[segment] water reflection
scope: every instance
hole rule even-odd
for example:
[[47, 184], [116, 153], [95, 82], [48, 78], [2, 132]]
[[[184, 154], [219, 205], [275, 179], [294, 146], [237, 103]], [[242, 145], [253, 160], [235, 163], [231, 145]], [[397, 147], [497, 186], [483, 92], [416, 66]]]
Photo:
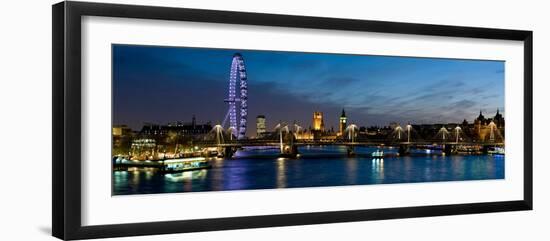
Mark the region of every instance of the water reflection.
[[190, 171], [186, 172], [176, 173], [172, 173], [164, 174], [164, 176], [167, 181], [174, 182], [180, 182], [197, 179], [204, 179], [208, 171], [209, 170], [204, 169], [202, 170]]
[[298, 149], [302, 156], [297, 159], [278, 158], [277, 150], [250, 150], [240, 151], [240, 159], [225, 159], [219, 158], [211, 160], [211, 169], [168, 174], [164, 174], [152, 169], [131, 169], [127, 171], [113, 171], [113, 195], [122, 194], [178, 192], [214, 191], [305, 187], [336, 186], [362, 184], [398, 183], [448, 181], [494, 179], [504, 179], [504, 157], [486, 156], [443, 156], [436, 154], [399, 157], [392, 156], [393, 149], [383, 149], [390, 155], [383, 158], [372, 158], [370, 154], [379, 148], [356, 147], [357, 156], [349, 159], [346, 154], [346, 148], [309, 146]]
[[464, 168], [465, 162], [459, 158], [453, 158], [452, 161], [452, 169], [453, 174], [455, 177], [464, 178]]
[[403, 172], [404, 180], [410, 180], [411, 176], [411, 172], [413, 172], [414, 171], [412, 167], [413, 167], [412, 163], [412, 159], [408, 156], [404, 156], [406, 157], [402, 157], [403, 161]]
[[355, 158], [348, 158], [346, 161], [346, 167], [348, 175], [347, 174], [348, 183], [354, 184], [357, 183], [358, 167], [357, 161], [359, 161]]
[[286, 186], [286, 169], [285, 158], [277, 158], [277, 188], [285, 188]]
[[250, 179], [254, 179], [256, 175], [248, 175], [248, 169], [251, 166], [246, 163], [238, 159], [236, 160], [228, 161], [223, 170], [223, 186], [224, 190], [237, 190], [246, 189], [248, 185]]
[[382, 158], [373, 158], [371, 162], [372, 162], [372, 175], [375, 179], [377, 184], [383, 182], [384, 176], [384, 159]]

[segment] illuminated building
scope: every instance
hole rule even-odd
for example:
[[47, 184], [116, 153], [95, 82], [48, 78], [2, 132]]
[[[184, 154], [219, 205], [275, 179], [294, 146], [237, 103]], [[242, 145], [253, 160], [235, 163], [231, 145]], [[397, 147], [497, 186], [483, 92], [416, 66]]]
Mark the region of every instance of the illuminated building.
[[485, 124], [486, 120], [482, 113], [481, 109], [479, 115], [474, 121], [475, 130], [478, 136], [480, 135], [482, 128]]
[[256, 122], [257, 138], [259, 138], [266, 134], [266, 120], [264, 115], [258, 115], [256, 119]]
[[144, 138], [140, 139], [136, 139], [132, 141], [131, 146], [131, 156], [138, 157], [140, 158], [138, 159], [155, 159], [156, 155], [158, 154], [156, 141], [153, 139], [149, 139]]
[[342, 113], [339, 119], [339, 129], [338, 134], [339, 136], [343, 134], [347, 126], [347, 119], [344, 108], [342, 111]]
[[323, 132], [324, 130], [323, 113], [317, 111], [313, 113], [313, 130], [315, 131], [319, 131]]
[[131, 133], [131, 130], [128, 126], [124, 125], [114, 125], [112, 129], [112, 135], [115, 137], [121, 137], [127, 135]]
[[125, 125], [114, 125], [112, 128], [112, 142], [114, 153], [121, 154], [127, 154], [130, 147], [132, 136], [133, 138], [133, 133], [131, 129], [127, 126]]
[[505, 124], [504, 119], [504, 118], [501, 113], [500, 115], [499, 109], [498, 108], [495, 116], [493, 119], [493, 120], [497, 126], [499, 128], [503, 128]]
[[132, 148], [135, 149], [151, 148], [155, 148], [156, 146], [156, 141], [153, 139], [136, 139], [132, 141]]
[[498, 108], [496, 114], [493, 118], [485, 118], [481, 111], [478, 117], [474, 121], [474, 132], [475, 130], [474, 138], [475, 138], [481, 141], [493, 141], [497, 140], [504, 141], [504, 117], [500, 113]]
[[139, 133], [142, 136], [153, 138], [154, 137], [159, 137], [167, 135], [170, 133], [173, 133], [182, 136], [197, 137], [209, 133], [212, 129], [212, 125], [209, 121], [205, 124], [196, 124], [196, 119], [193, 115], [192, 121], [189, 123], [179, 122], [169, 123], [168, 125], [146, 124], [144, 125]]
[[307, 131], [303, 131], [295, 134], [297, 140], [313, 140], [314, 138], [313, 132], [305, 130]]

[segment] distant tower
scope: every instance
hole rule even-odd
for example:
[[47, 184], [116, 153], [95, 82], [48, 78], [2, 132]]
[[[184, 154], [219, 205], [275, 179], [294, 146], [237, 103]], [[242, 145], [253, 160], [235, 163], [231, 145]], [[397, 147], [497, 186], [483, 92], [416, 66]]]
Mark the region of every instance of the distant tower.
[[496, 114], [493, 119], [498, 128], [500, 128], [504, 127], [504, 117], [500, 113], [498, 107], [497, 110]]
[[474, 126], [476, 134], [479, 138], [480, 139], [482, 139], [481, 130], [482, 130], [482, 126], [484, 126], [486, 121], [485, 117], [483, 115], [481, 109], [479, 115], [474, 121]]
[[483, 115], [481, 110], [480, 109], [480, 113], [478, 117], [477, 116], [477, 121], [478, 119], [481, 123], [482, 121], [482, 124], [485, 124], [486, 119], [485, 118]]
[[341, 135], [344, 133], [347, 126], [347, 119], [344, 108], [342, 111], [342, 113], [339, 119], [339, 130], [338, 134]]
[[313, 130], [318, 131], [324, 131], [323, 113], [317, 111], [313, 113]]
[[266, 120], [264, 115], [258, 115], [256, 119], [256, 123], [257, 137], [258, 138], [262, 137], [266, 132]]

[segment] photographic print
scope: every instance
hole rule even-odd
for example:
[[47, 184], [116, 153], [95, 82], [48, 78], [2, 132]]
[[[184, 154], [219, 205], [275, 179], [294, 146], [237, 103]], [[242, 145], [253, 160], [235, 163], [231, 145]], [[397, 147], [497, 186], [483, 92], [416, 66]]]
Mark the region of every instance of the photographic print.
[[472, 181], [505, 179], [505, 129], [504, 60], [457, 59], [254, 50], [112, 44], [112, 195], [118, 195], [317, 187], [455, 181]]
[[533, 31], [521, 30], [258, 13], [187, 8], [64, 1], [52, 6], [52, 235], [62, 240], [165, 234], [438, 216], [528, 210], [533, 210], [533, 90]]

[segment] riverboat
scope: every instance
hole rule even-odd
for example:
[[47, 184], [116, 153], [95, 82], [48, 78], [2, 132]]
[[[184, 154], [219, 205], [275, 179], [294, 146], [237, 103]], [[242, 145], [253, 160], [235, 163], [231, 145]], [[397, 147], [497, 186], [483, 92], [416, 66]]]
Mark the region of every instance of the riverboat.
[[505, 155], [505, 149], [501, 147], [496, 147], [492, 148], [488, 150], [488, 154], [493, 155], [497, 155], [501, 156]]
[[384, 157], [384, 152], [380, 150], [376, 150], [375, 152], [371, 153], [371, 156], [374, 157]]
[[189, 171], [204, 169], [208, 169], [212, 167], [210, 163], [203, 157], [195, 157], [193, 158], [168, 159], [161, 161], [161, 166], [160, 171], [166, 173], [171, 173]]

